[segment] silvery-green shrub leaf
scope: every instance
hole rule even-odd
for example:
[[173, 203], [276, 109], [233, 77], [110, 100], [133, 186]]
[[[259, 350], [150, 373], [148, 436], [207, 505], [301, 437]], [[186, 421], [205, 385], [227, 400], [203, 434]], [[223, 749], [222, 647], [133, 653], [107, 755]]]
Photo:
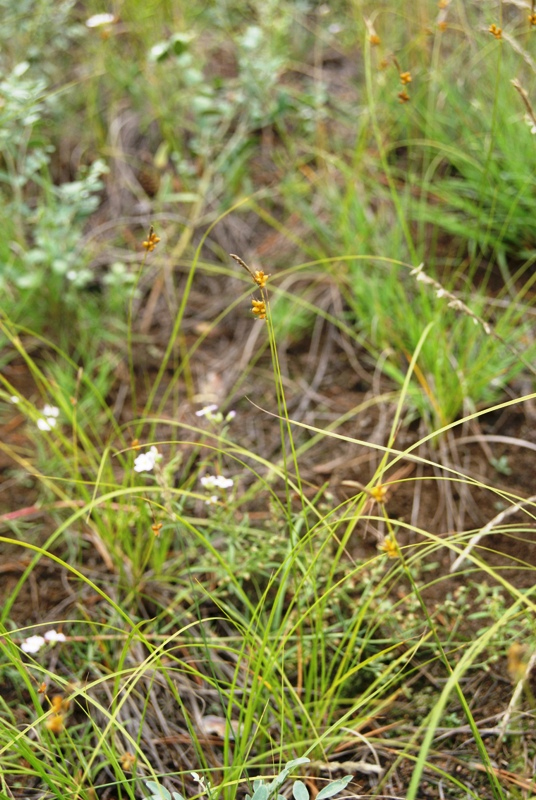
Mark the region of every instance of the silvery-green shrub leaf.
[[338, 793], [344, 789], [353, 778], [353, 775], [348, 775], [344, 777], [331, 783], [326, 786], [320, 791], [316, 797], [316, 800], [325, 800], [325, 798], [330, 798]]
[[306, 763], [310, 763], [310, 759], [307, 757], [302, 757], [289, 761], [285, 766], [285, 770], [288, 775], [288, 772], [296, 767]]
[[293, 795], [295, 800], [309, 800], [309, 793], [304, 783], [300, 780], [296, 780], [293, 786]]
[[267, 786], [263, 783], [257, 787], [253, 795], [252, 800], [268, 800], [269, 791]]
[[153, 800], [172, 800], [171, 794], [167, 789], [156, 782], [147, 780], [145, 783], [147, 787], [152, 794]]
[[311, 760], [306, 757], [302, 757], [288, 762], [280, 773], [275, 778], [270, 785], [270, 793], [277, 791], [287, 778], [292, 769], [303, 764], [307, 763]]

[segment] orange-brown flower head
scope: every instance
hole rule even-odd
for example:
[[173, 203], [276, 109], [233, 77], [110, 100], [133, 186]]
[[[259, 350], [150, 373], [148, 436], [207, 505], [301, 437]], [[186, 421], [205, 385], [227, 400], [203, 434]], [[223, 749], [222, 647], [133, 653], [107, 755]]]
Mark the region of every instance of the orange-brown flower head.
[[371, 46], [376, 46], [380, 45], [381, 41], [380, 37], [375, 33], [371, 33], [369, 37], [369, 42]]
[[53, 713], [48, 717], [45, 723], [46, 728], [56, 735], [60, 733], [64, 730], [64, 723], [66, 714], [68, 711], [70, 703], [69, 700], [60, 695], [54, 695], [50, 702]]
[[152, 252], [160, 241], [160, 239], [154, 232], [153, 226], [151, 226], [149, 232], [147, 239], [143, 242], [143, 246], [147, 252]]
[[507, 670], [513, 682], [515, 683], [524, 678], [527, 670], [528, 662], [526, 656], [526, 650], [524, 646], [517, 642], [514, 642], [509, 648], [507, 654]]
[[402, 84], [405, 85], [409, 84], [412, 80], [411, 74], [409, 71], [405, 71], [400, 73], [400, 79]]
[[266, 305], [264, 300], [260, 300], [252, 299], [252, 313], [257, 316], [260, 320], [266, 319]]
[[410, 97], [406, 90], [402, 91], [398, 93], [399, 102], [404, 103], [408, 102], [410, 101]]
[[55, 713], [48, 717], [45, 723], [46, 728], [54, 734], [57, 735], [61, 733], [64, 729], [64, 725], [65, 715], [61, 713]]
[[502, 29], [496, 25], [495, 24], [491, 24], [488, 29], [489, 33], [493, 35], [498, 40], [502, 38]]
[[439, 0], [438, 4], [438, 8], [441, 10], [445, 9], [448, 7], [450, 0]]
[[386, 486], [379, 483], [378, 485], [369, 490], [372, 497], [379, 503], [384, 503], [386, 499], [387, 491], [388, 490]]
[[247, 271], [253, 280], [261, 289], [265, 287], [270, 275], [263, 272], [263, 270], [259, 270], [253, 271], [240, 257], [235, 254], [230, 254], [233, 259], [241, 266]]
[[442, 20], [438, 22], [438, 26], [439, 30], [443, 32], [447, 30], [448, 26], [448, 24], [446, 20]]
[[154, 523], [151, 527], [152, 530], [155, 537], [158, 537], [163, 526], [162, 523]]
[[388, 536], [380, 546], [379, 544], [379, 549], [386, 553], [389, 558], [393, 559], [398, 557], [398, 548], [396, 542], [393, 537]]
[[119, 758], [119, 762], [125, 772], [131, 772], [134, 765], [136, 761], [136, 757], [132, 754], [130, 752], [126, 752]]
[[265, 287], [270, 275], [263, 272], [263, 270], [256, 270], [253, 274], [253, 278], [255, 282], [261, 289]]
[[536, 26], [536, 13], [532, 13], [528, 15], [528, 18], [530, 26]]

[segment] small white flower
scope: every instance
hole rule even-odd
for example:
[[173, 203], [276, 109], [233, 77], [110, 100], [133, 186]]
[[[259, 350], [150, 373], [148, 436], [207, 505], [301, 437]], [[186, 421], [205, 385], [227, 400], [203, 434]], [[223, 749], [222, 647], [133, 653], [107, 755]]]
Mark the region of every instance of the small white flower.
[[219, 488], [223, 490], [227, 489], [232, 487], [234, 482], [232, 478], [225, 478], [222, 474], [217, 476], [204, 476], [200, 479], [201, 483], [204, 488], [209, 489]]
[[236, 411], [232, 410], [230, 411], [229, 411], [224, 420], [228, 422], [232, 420], [236, 417]]
[[216, 495], [212, 495], [207, 499], [205, 500], [205, 504], [208, 505], [215, 505], [218, 503], [219, 499]]
[[17, 396], [11, 396], [10, 398], [10, 402], [14, 404], [18, 404], [20, 402], [20, 398]]
[[216, 484], [219, 488], [223, 489], [227, 489], [232, 488], [234, 481], [230, 478], [226, 478], [221, 475], [216, 477]]
[[196, 416], [201, 417], [206, 417], [211, 418], [214, 411], [217, 411], [218, 407], [216, 404], [211, 404], [195, 412]]
[[37, 426], [39, 430], [44, 431], [50, 431], [55, 424], [55, 420], [52, 420], [51, 424], [48, 420], [41, 418], [37, 420]]
[[34, 654], [38, 653], [41, 648], [45, 645], [45, 640], [43, 636], [37, 635], [33, 635], [28, 638], [22, 643], [21, 648], [23, 651], [29, 654]]
[[88, 28], [93, 28], [108, 24], [112, 24], [115, 20], [115, 16], [110, 13], [100, 13], [94, 15], [87, 19], [85, 23]]
[[50, 431], [56, 424], [57, 418], [59, 415], [59, 408], [46, 404], [44, 407], [42, 412], [43, 416], [37, 420], [37, 426], [40, 430], [45, 431]]
[[64, 634], [55, 630], [56, 629], [52, 629], [44, 633], [44, 638], [46, 642], [50, 643], [65, 642], [66, 638]]
[[152, 471], [156, 462], [163, 458], [157, 449], [153, 444], [150, 449], [150, 450], [137, 456], [134, 461], [134, 470], [137, 472]]

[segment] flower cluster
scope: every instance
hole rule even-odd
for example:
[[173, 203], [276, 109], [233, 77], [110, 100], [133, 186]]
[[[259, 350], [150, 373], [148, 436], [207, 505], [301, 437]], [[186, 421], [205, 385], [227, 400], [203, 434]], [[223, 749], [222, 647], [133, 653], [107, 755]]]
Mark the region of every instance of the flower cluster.
[[155, 234], [152, 226], [150, 227], [148, 238], [142, 244], [144, 248], [147, 252], [152, 252], [160, 241], [160, 238]]
[[259, 319], [264, 320], [267, 316], [267, 299], [264, 290], [268, 280], [271, 276], [262, 270], [257, 270], [253, 271], [240, 257], [234, 254], [230, 254], [233, 259], [248, 272], [254, 282], [261, 290], [262, 300], [252, 299], [252, 311]]
[[51, 629], [42, 636], [40, 635], [33, 635], [27, 638], [21, 645], [21, 649], [28, 654], [36, 654], [46, 644], [54, 644], [60, 642], [65, 642], [66, 638], [64, 634], [53, 629]]
[[42, 417], [38, 418], [36, 423], [39, 430], [44, 431], [50, 431], [56, 424], [59, 414], [59, 410], [57, 407], [46, 404], [43, 409], [42, 413]]
[[271, 276], [267, 274], [262, 270], [256, 270], [252, 276], [255, 282], [261, 289], [265, 287], [268, 280]]
[[390, 536], [385, 538], [382, 544], [377, 547], [386, 554], [388, 558], [393, 559], [398, 557], [398, 546], [394, 537]]
[[502, 38], [502, 29], [495, 24], [491, 24], [488, 29], [489, 33], [493, 35], [498, 40]]
[[266, 319], [266, 305], [264, 300], [260, 300], [252, 299], [252, 313], [262, 320]]
[[142, 453], [135, 458], [134, 463], [134, 470], [137, 472], [145, 472], [152, 471], [156, 463], [161, 460], [162, 456], [153, 444], [149, 451]]
[[214, 476], [203, 476], [201, 479], [201, 483], [204, 488], [209, 489], [219, 488], [225, 490], [232, 487], [234, 482], [232, 478], [226, 478], [222, 475]]
[[51, 703], [52, 713], [46, 721], [45, 725], [48, 730], [57, 735], [63, 731], [65, 718], [70, 706], [70, 701], [61, 695], [56, 695], [52, 697]]
[[[217, 489], [220, 491], [220, 495], [225, 494], [226, 490], [233, 488], [234, 483], [233, 479], [220, 475], [207, 475], [200, 478], [200, 480], [202, 487], [208, 491]], [[216, 494], [212, 494], [205, 502], [209, 505], [216, 504], [220, 498]]]

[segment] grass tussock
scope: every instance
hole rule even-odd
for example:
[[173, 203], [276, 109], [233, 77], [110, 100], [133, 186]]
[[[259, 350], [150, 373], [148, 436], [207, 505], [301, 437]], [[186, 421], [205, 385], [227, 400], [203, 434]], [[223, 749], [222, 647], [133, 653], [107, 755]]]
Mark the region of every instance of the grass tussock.
[[531, 5], [418, 0], [412, 13], [392, 2], [193, 4], [127, 2], [109, 13], [88, 2], [0, 2], [5, 17], [0, 35], [0, 200], [6, 227], [0, 245], [0, 556], [0, 795], [7, 798], [272, 800], [341, 797], [465, 798], [502, 800], [533, 796], [535, 619], [534, 468], [534, 190], [530, 167], [535, 142], [536, 16]]

